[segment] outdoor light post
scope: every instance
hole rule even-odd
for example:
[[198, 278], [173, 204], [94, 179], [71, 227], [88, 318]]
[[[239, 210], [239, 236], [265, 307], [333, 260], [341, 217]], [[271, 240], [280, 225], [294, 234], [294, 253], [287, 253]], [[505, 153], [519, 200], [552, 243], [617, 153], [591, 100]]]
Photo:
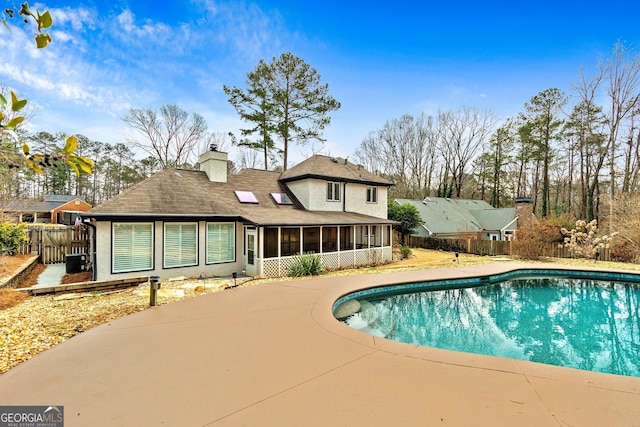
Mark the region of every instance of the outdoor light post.
[[159, 280], [159, 276], [151, 276], [149, 277], [150, 287], [150, 306], [156, 306], [157, 304], [157, 291], [160, 287]]
[[459, 264], [459, 252], [455, 252], [455, 256], [458, 266]]

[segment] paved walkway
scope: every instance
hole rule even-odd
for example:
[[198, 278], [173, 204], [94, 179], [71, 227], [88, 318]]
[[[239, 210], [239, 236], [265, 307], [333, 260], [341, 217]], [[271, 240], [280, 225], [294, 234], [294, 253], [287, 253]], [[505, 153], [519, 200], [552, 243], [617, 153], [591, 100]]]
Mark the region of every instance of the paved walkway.
[[516, 263], [371, 275], [318, 278], [232, 289], [154, 308], [105, 324], [79, 335], [0, 376], [0, 405], [64, 405], [66, 426], [238, 426], [390, 426], [640, 426], [640, 378], [600, 374], [521, 361], [440, 350], [386, 341], [349, 328], [333, 319], [331, 312], [333, 301], [352, 290], [375, 285], [494, 273], [515, 268]]
[[62, 278], [66, 273], [66, 264], [51, 264], [46, 266], [42, 273], [38, 277], [38, 281], [34, 287], [44, 287], [56, 285], [60, 284]]

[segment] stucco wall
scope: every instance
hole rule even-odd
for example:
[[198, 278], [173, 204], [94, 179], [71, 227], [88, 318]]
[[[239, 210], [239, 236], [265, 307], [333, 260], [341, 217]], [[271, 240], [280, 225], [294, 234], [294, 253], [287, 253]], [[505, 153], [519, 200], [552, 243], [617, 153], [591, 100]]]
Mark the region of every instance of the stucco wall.
[[377, 188], [378, 194], [377, 203], [368, 203], [366, 200], [366, 190], [368, 186], [363, 184], [347, 183], [346, 186], [346, 212], [355, 212], [385, 219], [387, 218], [387, 187], [378, 186]]
[[327, 181], [316, 179], [306, 179], [299, 181], [295, 181], [287, 184], [306, 209], [317, 211], [342, 211], [343, 207], [342, 200], [342, 184], [341, 187], [341, 194], [340, 201], [327, 201]]
[[367, 203], [366, 198], [366, 191], [367, 185], [356, 183], [340, 183], [340, 201], [327, 201], [327, 181], [318, 179], [306, 179], [304, 180], [291, 182], [287, 184], [288, 186], [305, 208], [309, 210], [320, 211], [354, 212], [386, 219], [387, 217], [387, 201], [388, 191], [387, 187], [382, 186], [378, 186], [378, 203]]
[[244, 261], [243, 254], [243, 226], [237, 222], [235, 227], [236, 233], [236, 262], [213, 264], [206, 264], [206, 221], [198, 221], [198, 265], [186, 267], [163, 268], [164, 221], [154, 221], [154, 269], [121, 273], [112, 273], [112, 223], [108, 221], [101, 221], [96, 224], [97, 237], [96, 241], [97, 261], [96, 259], [97, 280], [103, 280], [133, 277], [144, 275], [156, 275], [163, 279], [182, 276], [189, 277], [197, 277], [201, 274], [208, 276], [229, 276], [233, 272], [240, 272]]

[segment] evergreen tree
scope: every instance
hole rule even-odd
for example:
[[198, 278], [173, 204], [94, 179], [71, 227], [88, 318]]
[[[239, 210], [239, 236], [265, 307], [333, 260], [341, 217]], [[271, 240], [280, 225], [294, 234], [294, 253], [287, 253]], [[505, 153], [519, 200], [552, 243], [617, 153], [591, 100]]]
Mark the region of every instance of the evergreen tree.
[[330, 122], [329, 112], [340, 108], [340, 103], [328, 94], [328, 84], [321, 84], [318, 72], [303, 60], [290, 53], [284, 53], [278, 58], [273, 58], [269, 65], [262, 59], [253, 71], [247, 74], [247, 89], [223, 87], [232, 104], [243, 120], [253, 123], [254, 127], [241, 130], [242, 136], [247, 137], [257, 132], [260, 140], [251, 143], [248, 139], [240, 141], [241, 145], [246, 145], [256, 148], [262, 148], [265, 153], [265, 169], [268, 152], [274, 149], [274, 136], [282, 142], [283, 170], [287, 170], [289, 146], [291, 142], [302, 144], [314, 139], [322, 141], [321, 132]]

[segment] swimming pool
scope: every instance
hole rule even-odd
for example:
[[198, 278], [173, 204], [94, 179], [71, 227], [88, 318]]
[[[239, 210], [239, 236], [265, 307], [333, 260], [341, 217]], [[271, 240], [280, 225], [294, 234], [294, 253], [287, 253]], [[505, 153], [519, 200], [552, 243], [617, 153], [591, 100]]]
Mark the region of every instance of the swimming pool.
[[347, 302], [357, 301], [359, 306], [356, 313], [343, 320], [350, 326], [370, 334], [401, 342], [452, 350], [512, 358], [593, 371], [640, 377], [640, 276], [634, 274], [564, 270], [532, 270], [511, 271], [500, 275], [380, 287], [361, 291], [343, 297], [334, 304], [334, 311]]

